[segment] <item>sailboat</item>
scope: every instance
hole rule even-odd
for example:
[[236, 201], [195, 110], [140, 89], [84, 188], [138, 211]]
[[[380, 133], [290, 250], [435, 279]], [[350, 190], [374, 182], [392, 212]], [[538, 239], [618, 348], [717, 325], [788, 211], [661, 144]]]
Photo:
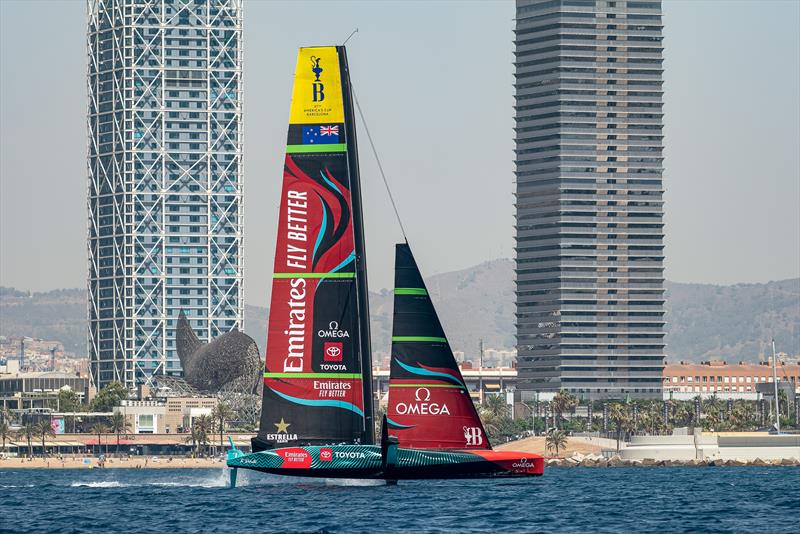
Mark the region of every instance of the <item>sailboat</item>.
[[268, 333], [262, 410], [258, 435], [252, 439], [252, 453], [246, 454], [232, 446], [227, 458], [234, 487], [238, 468], [284, 475], [331, 478], [410, 479], [543, 475], [544, 461], [540, 455], [492, 450], [408, 243], [396, 245], [393, 331], [388, 410], [382, 421], [380, 445], [375, 445], [366, 259], [353, 102], [345, 47], [339, 46], [300, 48], [296, 66], [282, 188]]

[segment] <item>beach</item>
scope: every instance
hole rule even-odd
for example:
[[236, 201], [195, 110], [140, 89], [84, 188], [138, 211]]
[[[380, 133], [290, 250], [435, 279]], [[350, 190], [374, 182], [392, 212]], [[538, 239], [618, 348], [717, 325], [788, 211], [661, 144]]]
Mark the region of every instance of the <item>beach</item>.
[[[561, 448], [558, 452], [558, 456], [569, 456], [575, 453], [585, 454], [599, 454], [603, 448], [613, 448], [617, 445], [613, 440], [609, 440], [601, 438], [569, 437], [567, 441], [566, 447]], [[496, 446], [495, 450], [510, 450], [541, 455], [546, 457], [555, 456], [555, 451], [547, 450], [544, 436], [532, 436]]]

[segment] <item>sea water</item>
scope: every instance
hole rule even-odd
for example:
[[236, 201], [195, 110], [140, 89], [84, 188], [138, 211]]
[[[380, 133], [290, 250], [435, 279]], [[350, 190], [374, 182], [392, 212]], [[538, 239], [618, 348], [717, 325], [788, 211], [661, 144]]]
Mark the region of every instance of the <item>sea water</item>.
[[396, 486], [366, 484], [362, 482], [287, 478], [240, 470], [238, 488], [229, 490], [226, 469], [170, 469], [0, 470], [0, 531], [5, 532], [268, 532], [460, 532], [800, 532], [800, 468], [723, 467], [699, 468], [660, 468], [547, 469], [543, 478], [442, 481], [402, 481]]

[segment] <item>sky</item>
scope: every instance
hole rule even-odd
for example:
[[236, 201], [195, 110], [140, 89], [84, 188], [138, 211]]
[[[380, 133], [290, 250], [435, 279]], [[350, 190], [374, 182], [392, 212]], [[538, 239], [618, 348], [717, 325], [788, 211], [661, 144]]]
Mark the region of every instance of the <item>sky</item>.
[[[274, 252], [278, 201], [296, 47], [340, 43], [358, 27], [347, 47], [354, 85], [420, 267], [426, 275], [463, 269], [490, 259], [513, 256], [513, 2], [269, 2], [248, 0], [244, 9], [244, 285], [246, 303], [266, 306]], [[664, 1], [665, 99], [666, 277], [673, 281], [724, 284], [767, 281], [800, 276], [800, 2]], [[86, 285], [87, 174], [85, 1], [0, 1], [0, 285], [36, 291]], [[363, 130], [358, 132], [371, 289], [392, 287], [393, 243], [402, 237]]]

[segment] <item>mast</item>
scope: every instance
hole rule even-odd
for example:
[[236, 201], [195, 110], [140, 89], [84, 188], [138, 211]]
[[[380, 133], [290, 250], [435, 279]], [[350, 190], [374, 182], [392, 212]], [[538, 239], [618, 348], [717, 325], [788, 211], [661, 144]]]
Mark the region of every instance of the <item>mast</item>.
[[775, 342], [773, 338], [772, 343], [772, 365], [773, 377], [775, 400], [775, 413], [776, 425], [777, 433], [780, 434], [780, 419], [779, 404], [777, 375], [776, 364], [776, 355]]
[[375, 444], [373, 401], [373, 386], [367, 274], [367, 265], [363, 224], [363, 216], [356, 132], [353, 105], [352, 90], [345, 46], [337, 46], [342, 77], [342, 88], [345, 119], [344, 127], [348, 148], [347, 155], [349, 171], [351, 178], [351, 196], [353, 219], [356, 284], [359, 329], [359, 333], [364, 411], [364, 434], [362, 438], [362, 444]]

